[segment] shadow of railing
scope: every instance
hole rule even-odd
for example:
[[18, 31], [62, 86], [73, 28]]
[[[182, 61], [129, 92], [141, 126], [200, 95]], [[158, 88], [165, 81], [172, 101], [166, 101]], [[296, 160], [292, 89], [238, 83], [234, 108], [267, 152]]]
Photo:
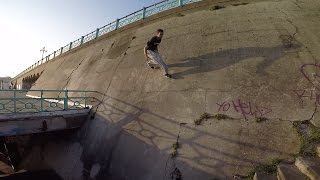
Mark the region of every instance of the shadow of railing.
[[[244, 155], [245, 151], [249, 149], [262, 156], [268, 154], [274, 157], [286, 156], [290, 156], [290, 153], [272, 146], [267, 146], [262, 143], [256, 143], [248, 142], [244, 134], [217, 129], [218, 128], [208, 129], [196, 126], [192, 123], [179, 122], [172, 118], [165, 117], [159, 114], [142, 107], [141, 101], [132, 104], [117, 98], [106, 95], [104, 99], [96, 107], [96, 119], [103, 121], [98, 125], [96, 125], [85, 133], [91, 150], [96, 149], [95, 154], [90, 157], [95, 156], [95, 160], [102, 163], [107, 162], [105, 169], [111, 168], [110, 163], [116, 161], [113, 156], [122, 148], [126, 149], [125, 145], [119, 143], [121, 134], [124, 136], [131, 136], [130, 139], [140, 146], [145, 147], [149, 146], [157, 151], [161, 154], [166, 154], [165, 158], [169, 157], [172, 150], [172, 144], [176, 142], [178, 135], [181, 148], [176, 160], [182, 163], [209, 174], [221, 177], [231, 176], [230, 172], [236, 173], [236, 171], [246, 171], [264, 160], [264, 156], [257, 159], [257, 156], [248, 154]], [[225, 120], [228, 126], [232, 123], [236, 125], [241, 123], [241, 119], [229, 121]], [[106, 131], [108, 137], [98, 138], [96, 134]], [[103, 123], [107, 124], [102, 131], [98, 130]], [[108, 147], [101, 148], [99, 144], [107, 143]], [[239, 126], [237, 130], [243, 131], [243, 127]], [[93, 149], [92, 144], [97, 144]], [[106, 157], [106, 153], [109, 152], [109, 156]], [[223, 128], [223, 124], [218, 127]], [[104, 148], [110, 148], [106, 151]], [[91, 154], [86, 151], [85, 154]]]

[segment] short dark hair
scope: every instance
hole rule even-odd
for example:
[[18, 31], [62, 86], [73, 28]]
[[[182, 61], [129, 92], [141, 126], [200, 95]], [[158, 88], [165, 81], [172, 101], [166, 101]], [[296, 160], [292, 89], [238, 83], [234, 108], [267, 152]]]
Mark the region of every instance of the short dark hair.
[[163, 33], [164, 32], [163, 29], [157, 29], [156, 33], [157, 32], [158, 33], [162, 32]]

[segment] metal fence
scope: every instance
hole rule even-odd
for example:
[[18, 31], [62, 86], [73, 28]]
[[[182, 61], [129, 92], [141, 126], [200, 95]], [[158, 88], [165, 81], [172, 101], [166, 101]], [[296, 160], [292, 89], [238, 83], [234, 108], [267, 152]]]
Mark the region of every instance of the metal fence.
[[45, 57], [29, 67], [15, 77], [16, 78], [26, 73], [40, 65], [49, 61], [58, 56], [59, 56], [64, 53], [85, 43], [97, 38], [98, 37], [120, 28], [137, 21], [141, 20], [145, 18], [167, 10], [178, 7], [182, 7], [182, 6], [196, 2], [203, 1], [201, 0], [165, 0], [150, 6], [142, 8], [142, 9], [131, 14], [121, 18], [100, 28], [98, 28], [94, 31], [86, 35], [85, 35], [78, 39], [64, 46]]
[[[54, 111], [75, 109], [79, 109], [88, 108], [92, 107], [91, 103], [95, 98], [87, 95], [91, 93], [95, 93], [95, 91], [90, 91], [68, 90], [0, 90], [0, 114], [7, 113], [33, 112], [39, 112]], [[33, 95], [27, 95], [27, 93], [31, 93]]]

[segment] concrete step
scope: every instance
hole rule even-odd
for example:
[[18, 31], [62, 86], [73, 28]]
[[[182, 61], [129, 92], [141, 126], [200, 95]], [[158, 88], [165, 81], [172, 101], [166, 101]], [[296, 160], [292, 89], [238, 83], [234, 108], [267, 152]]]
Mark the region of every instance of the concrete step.
[[300, 171], [307, 176], [312, 180], [319, 180], [320, 178], [320, 159], [315, 157], [300, 157], [296, 158], [295, 164]]
[[295, 165], [289, 164], [279, 164], [277, 167], [277, 174], [278, 180], [303, 180], [308, 179], [305, 175], [300, 172]]
[[256, 172], [253, 179], [256, 180], [277, 180], [277, 178], [276, 174], [268, 174], [260, 172]]

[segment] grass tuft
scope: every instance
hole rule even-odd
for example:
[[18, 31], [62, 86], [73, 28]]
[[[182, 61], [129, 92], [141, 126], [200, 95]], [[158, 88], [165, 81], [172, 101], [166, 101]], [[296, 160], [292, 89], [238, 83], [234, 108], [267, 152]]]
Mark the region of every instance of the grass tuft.
[[283, 161], [279, 159], [275, 159], [273, 160], [272, 160], [271, 164], [261, 164], [257, 166], [249, 172], [249, 176], [248, 174], [247, 179], [249, 180], [253, 179], [255, 173], [258, 172], [262, 172], [268, 174], [272, 174], [276, 172], [277, 170], [277, 165]]
[[257, 123], [264, 122], [262, 121], [267, 121], [269, 119], [265, 117], [256, 117], [255, 120]]
[[210, 8], [211, 12], [212, 11], [220, 9], [225, 8], [225, 6], [220, 5], [216, 5]]
[[301, 156], [316, 157], [317, 155], [317, 153], [315, 149], [315, 145], [320, 142], [320, 128], [314, 126], [308, 122], [302, 121], [297, 121], [293, 123], [293, 126], [297, 131], [300, 137], [300, 143], [301, 143], [299, 152], [294, 156]]
[[233, 119], [227, 115], [223, 114], [217, 114], [212, 117], [218, 119], [216, 120], [229, 119]]
[[207, 120], [212, 117], [210, 116], [211, 115], [206, 112], [204, 112], [201, 116], [200, 114], [200, 118], [195, 120], [194, 121], [195, 126], [196, 125], [200, 125], [202, 121]]

